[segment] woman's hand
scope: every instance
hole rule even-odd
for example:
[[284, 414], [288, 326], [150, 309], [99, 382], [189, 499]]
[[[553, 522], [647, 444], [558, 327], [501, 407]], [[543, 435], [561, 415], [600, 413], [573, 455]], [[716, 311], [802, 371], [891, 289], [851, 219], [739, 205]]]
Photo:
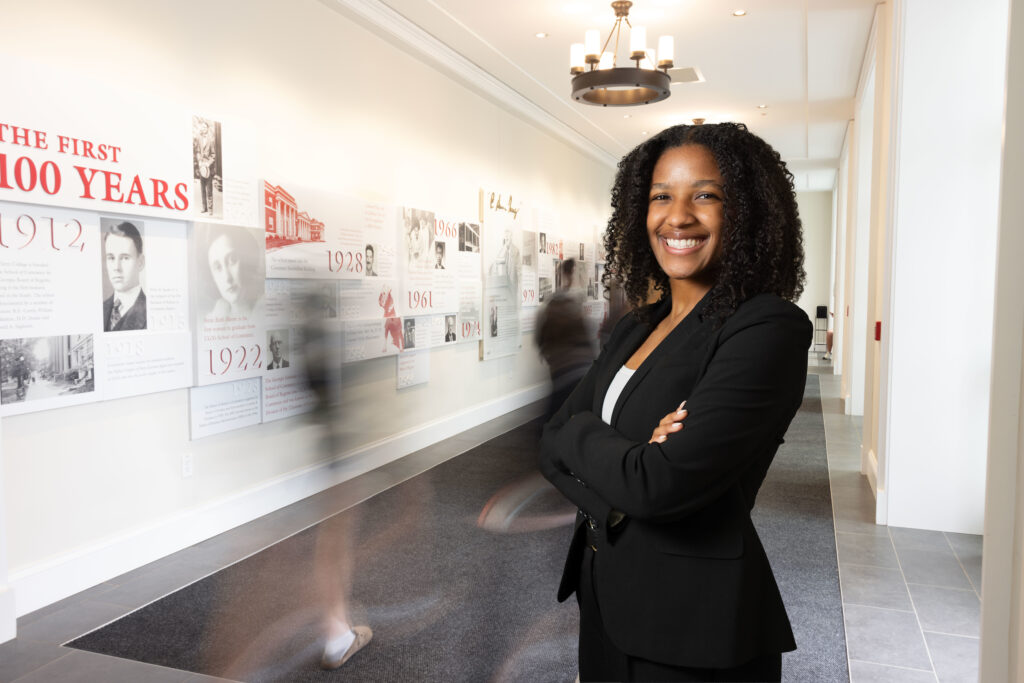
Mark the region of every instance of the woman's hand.
[[670, 413], [663, 418], [653, 432], [651, 437], [648, 443], [663, 443], [669, 434], [679, 431], [683, 428], [683, 421], [689, 412], [683, 408], [687, 401], [683, 401], [675, 412]]

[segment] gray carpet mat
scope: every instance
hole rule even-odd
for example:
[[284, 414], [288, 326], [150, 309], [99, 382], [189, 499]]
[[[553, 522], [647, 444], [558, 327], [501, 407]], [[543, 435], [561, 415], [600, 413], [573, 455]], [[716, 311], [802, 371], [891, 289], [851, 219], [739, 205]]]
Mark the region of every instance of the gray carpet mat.
[[[573, 681], [576, 672], [575, 641], [578, 620], [574, 600], [560, 605], [553, 599], [570, 531], [563, 522], [572, 511], [555, 491], [538, 480], [535, 463], [539, 422], [531, 422], [481, 445], [325, 521], [69, 643], [71, 647], [207, 675], [247, 681]], [[789, 612], [799, 649], [783, 656], [784, 681], [848, 682], [845, 644], [818, 380], [812, 375], [800, 410], [760, 492], [754, 516]], [[347, 560], [351, 560], [352, 579], [348, 602], [352, 622], [370, 624], [375, 639], [340, 669], [326, 672], [318, 667], [324, 641], [322, 613], [339, 599], [337, 576], [344, 575]]]

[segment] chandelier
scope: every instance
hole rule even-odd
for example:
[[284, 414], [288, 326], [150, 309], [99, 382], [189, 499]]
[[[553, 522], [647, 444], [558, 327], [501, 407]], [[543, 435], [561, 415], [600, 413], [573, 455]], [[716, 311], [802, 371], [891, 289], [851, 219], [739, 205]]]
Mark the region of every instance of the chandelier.
[[[570, 72], [572, 76], [572, 96], [574, 100], [587, 104], [605, 106], [627, 106], [653, 103], [669, 97], [671, 80], [667, 72], [673, 65], [674, 39], [670, 36], [660, 36], [657, 51], [646, 47], [646, 28], [632, 26], [627, 16], [633, 3], [628, 0], [616, 0], [610, 4], [617, 18], [603, 46], [599, 48], [600, 33], [597, 29], [586, 30], [584, 43], [572, 44], [570, 52]], [[629, 59], [635, 62], [635, 66], [617, 67], [616, 62], [623, 22], [630, 28]], [[614, 45], [608, 50], [614, 36]]]

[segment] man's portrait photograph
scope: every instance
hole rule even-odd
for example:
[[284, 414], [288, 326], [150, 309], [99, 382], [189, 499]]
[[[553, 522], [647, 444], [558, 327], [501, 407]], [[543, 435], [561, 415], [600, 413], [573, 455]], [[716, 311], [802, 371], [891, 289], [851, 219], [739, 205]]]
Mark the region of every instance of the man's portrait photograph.
[[272, 370], [286, 368], [290, 366], [287, 356], [289, 349], [289, 330], [283, 329], [281, 330], [273, 330], [268, 332], [268, 348], [270, 356], [267, 365], [267, 370]]
[[101, 252], [103, 267], [103, 331], [109, 332], [147, 329], [147, 305], [144, 284], [145, 259], [142, 221], [134, 220], [129, 221], [110, 218], [101, 218]]

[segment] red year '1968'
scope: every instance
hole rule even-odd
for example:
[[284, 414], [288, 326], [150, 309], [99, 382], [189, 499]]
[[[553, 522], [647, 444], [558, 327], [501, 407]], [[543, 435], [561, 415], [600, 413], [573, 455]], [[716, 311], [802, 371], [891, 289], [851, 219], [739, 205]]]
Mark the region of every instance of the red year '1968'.
[[[63, 227], [58, 228], [53, 218], [40, 216], [39, 223], [31, 216], [27, 214], [22, 214], [12, 221], [0, 214], [0, 248], [24, 249], [34, 243], [39, 233], [48, 233], [50, 249], [58, 251], [65, 249], [82, 252], [86, 246], [82, 238], [83, 226], [76, 218], [64, 223]], [[38, 244], [45, 245], [45, 238], [41, 238]], [[58, 232], [61, 236], [58, 240]]]
[[248, 347], [241, 345], [235, 348], [225, 347], [216, 352], [212, 349], [208, 350], [209, 371], [211, 375], [224, 375], [233, 367], [237, 370], [243, 371], [251, 369], [262, 369], [262, 348], [257, 344]]

